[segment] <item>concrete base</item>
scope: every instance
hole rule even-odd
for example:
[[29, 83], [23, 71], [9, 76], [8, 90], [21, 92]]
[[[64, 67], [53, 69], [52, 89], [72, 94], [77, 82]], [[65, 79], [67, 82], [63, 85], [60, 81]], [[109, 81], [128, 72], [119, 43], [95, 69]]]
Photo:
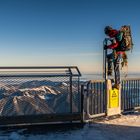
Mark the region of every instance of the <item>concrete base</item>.
[[121, 114], [121, 112], [120, 108], [108, 108], [107, 112], [107, 116], [110, 116], [117, 115]]

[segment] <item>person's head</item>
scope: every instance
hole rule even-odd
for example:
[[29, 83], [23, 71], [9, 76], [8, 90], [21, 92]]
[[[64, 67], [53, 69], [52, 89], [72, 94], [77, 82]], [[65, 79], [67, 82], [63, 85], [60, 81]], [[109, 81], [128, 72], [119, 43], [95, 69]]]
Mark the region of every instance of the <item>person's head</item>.
[[104, 29], [105, 34], [107, 35], [111, 34], [109, 33], [114, 29], [110, 26], [106, 26]]
[[114, 29], [110, 26], [106, 26], [104, 29], [105, 34], [110, 37], [115, 37], [118, 32], [118, 31]]

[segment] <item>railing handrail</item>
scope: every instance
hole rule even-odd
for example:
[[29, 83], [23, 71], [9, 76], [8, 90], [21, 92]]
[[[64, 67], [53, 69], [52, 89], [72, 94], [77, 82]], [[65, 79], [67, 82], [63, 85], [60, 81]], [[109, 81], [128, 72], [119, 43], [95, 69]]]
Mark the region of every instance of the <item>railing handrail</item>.
[[[50, 69], [48, 70], [53, 70], [52, 72], [55, 72], [51, 74], [53, 75], [54, 73], [55, 77], [57, 73], [59, 77], [59, 75], [61, 76], [63, 75], [65, 76], [69, 76], [69, 75], [73, 76], [77, 76], [80, 77], [81, 75], [80, 71], [77, 66], [1, 66], [0, 69], [0, 73], [2, 69], [3, 70], [26, 70], [25, 72], [29, 72], [31, 71], [26, 71], [31, 69], [32, 71], [33, 69], [38, 70], [42, 70], [40, 69], [45, 70], [43, 69], [47, 70]], [[65, 74], [59, 74], [58, 73], [57, 71], [53, 71], [57, 69], [58, 70], [64, 70], [63, 73]], [[5, 74], [6, 75], [1, 74], [3, 75], [0, 75], [0, 77], [3, 76], [1, 77], [6, 77], [6, 76], [10, 77], [10, 73], [9, 75]], [[45, 76], [50, 76], [50, 74], [48, 75], [44, 74], [44, 76], [47, 75]], [[26, 76], [24, 75], [19, 75], [22, 76]], [[75, 70], [75, 72], [72, 71]], [[34, 71], [37, 72], [38, 72], [38, 71]], [[40, 72], [41, 74], [41, 71], [39, 71]], [[41, 76], [43, 75], [42, 73]], [[25, 75], [28, 76], [30, 75]], [[7, 71], [9, 72], [11, 71]], [[14, 71], [16, 72], [18, 71]], [[12, 74], [11, 76], [13, 76]], [[19, 76], [18, 74], [17, 76]], [[35, 76], [34, 74], [33, 76]], [[46, 72], [47, 74], [47, 71]], [[14, 75], [15, 77], [15, 74]]]
[[77, 68], [77, 66], [0, 66], [0, 69], [56, 69], [59, 68], [57, 69], [71, 68]]
[[140, 78], [125, 78], [127, 79], [122, 79], [122, 81], [127, 81], [136, 80], [140, 80]]
[[[124, 81], [130, 81], [133, 80], [131, 81], [136, 80], [140, 80], [140, 78], [125, 78], [127, 79], [122, 79], [122, 83]], [[99, 80], [90, 80], [87, 82], [92, 83], [105, 82], [105, 80], [103, 79]]]
[[90, 80], [89, 83], [96, 83], [101, 82], [105, 82], [105, 80], [103, 79], [101, 80]]

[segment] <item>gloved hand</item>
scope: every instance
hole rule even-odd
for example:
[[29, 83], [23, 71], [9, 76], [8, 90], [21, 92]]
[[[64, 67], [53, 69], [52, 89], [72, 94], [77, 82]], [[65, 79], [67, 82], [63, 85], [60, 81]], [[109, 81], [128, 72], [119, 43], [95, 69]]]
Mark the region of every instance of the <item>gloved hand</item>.
[[108, 49], [108, 46], [106, 45], [104, 45], [104, 50]]

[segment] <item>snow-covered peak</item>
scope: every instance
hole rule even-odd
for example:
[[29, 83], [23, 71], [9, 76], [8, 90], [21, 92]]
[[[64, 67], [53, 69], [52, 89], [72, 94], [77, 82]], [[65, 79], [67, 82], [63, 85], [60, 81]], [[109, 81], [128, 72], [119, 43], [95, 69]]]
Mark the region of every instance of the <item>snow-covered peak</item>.
[[55, 94], [55, 95], [61, 92], [57, 90], [57, 91], [52, 89], [51, 87], [45, 86], [39, 86], [41, 87], [30, 88], [18, 89], [22, 92], [27, 92], [25, 91], [35, 92], [39, 92], [48, 93]]

